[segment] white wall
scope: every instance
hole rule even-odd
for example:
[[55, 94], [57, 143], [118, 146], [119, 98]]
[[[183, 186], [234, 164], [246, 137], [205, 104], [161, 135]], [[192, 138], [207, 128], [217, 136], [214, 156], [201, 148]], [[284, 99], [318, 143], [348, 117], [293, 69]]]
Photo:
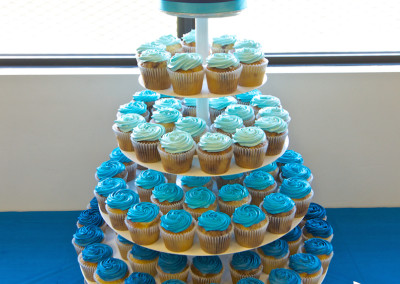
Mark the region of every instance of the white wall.
[[[0, 211], [59, 210], [79, 210], [85, 207], [96, 183], [93, 176], [96, 168], [116, 145], [111, 127], [118, 105], [130, 101], [132, 92], [139, 90], [136, 71], [131, 69], [85, 70], [9, 70], [0, 70], [0, 117], [1, 121], [0, 158]], [[292, 116], [290, 128], [290, 147], [302, 153], [306, 164], [314, 172], [315, 201], [329, 207], [355, 207], [400, 206], [400, 195], [397, 175], [400, 168], [400, 138], [398, 110], [400, 103], [400, 69], [396, 67], [384, 68], [333, 68], [270, 68], [269, 81], [261, 90], [279, 97]], [[77, 72], [93, 75], [71, 75]]]

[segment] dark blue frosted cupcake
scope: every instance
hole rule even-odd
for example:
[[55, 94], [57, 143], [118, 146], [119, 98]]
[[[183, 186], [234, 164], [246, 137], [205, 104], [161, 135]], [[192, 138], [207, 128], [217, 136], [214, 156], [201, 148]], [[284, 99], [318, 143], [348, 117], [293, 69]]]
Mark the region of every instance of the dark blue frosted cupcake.
[[281, 172], [279, 176], [281, 182], [285, 179], [289, 178], [294, 177], [307, 180], [310, 184], [312, 183], [313, 179], [313, 175], [310, 169], [302, 164], [294, 163], [288, 163], [281, 167]]
[[98, 209], [88, 209], [81, 212], [78, 218], [77, 225], [78, 229], [84, 226], [93, 225], [99, 227], [103, 230], [104, 233], [105, 229], [106, 231], [107, 225], [104, 221]]
[[289, 263], [289, 268], [293, 270], [298, 273], [302, 280], [302, 283], [309, 284], [315, 284], [319, 283], [323, 270], [321, 263], [318, 257], [311, 254], [305, 253], [300, 253], [290, 256]]
[[306, 240], [313, 238], [320, 238], [328, 241], [331, 242], [333, 238], [333, 229], [329, 222], [326, 221], [321, 219], [314, 219], [306, 221], [305, 225], [302, 230], [303, 239]]
[[263, 273], [269, 274], [273, 269], [280, 268], [286, 268], [288, 263], [289, 255], [289, 248], [287, 242], [281, 239], [275, 241], [263, 246], [259, 247], [257, 250], [261, 258], [263, 266]]
[[112, 283], [119, 284], [123, 284], [125, 279], [129, 276], [129, 272], [127, 264], [122, 260], [110, 257], [110, 258], [101, 261], [98, 265], [96, 270], [94, 274], [94, 278], [97, 284], [102, 284]]
[[238, 281], [237, 284], [262, 284], [264, 283], [260, 280], [255, 278], [249, 277], [245, 278], [243, 278]]
[[275, 269], [270, 272], [268, 279], [266, 283], [269, 284], [302, 284], [302, 281], [300, 276], [294, 271], [289, 269], [279, 268], [280, 269]]
[[134, 244], [131, 250], [128, 254], [128, 260], [131, 267], [133, 271], [151, 274], [151, 275], [155, 276], [157, 274], [156, 267], [160, 252], [156, 251]]
[[188, 277], [189, 271], [189, 266], [187, 256], [183, 255], [179, 255], [166, 253], [161, 253], [156, 267], [158, 276], [161, 282], [163, 282], [172, 279], [177, 279], [186, 282]]
[[230, 271], [233, 284], [236, 284], [240, 279], [245, 278], [252, 277], [258, 279], [262, 272], [263, 267], [261, 263], [261, 259], [259, 255], [252, 251], [246, 251], [242, 252], [233, 254], [232, 259], [229, 264]]
[[193, 258], [192, 263], [190, 267], [190, 275], [191, 273], [193, 283], [220, 283], [224, 269], [221, 261], [218, 256], [197, 256]]
[[153, 276], [147, 273], [138, 272], [134, 272], [126, 279], [125, 280], [124, 284], [156, 284], [156, 282]]
[[162, 282], [162, 284], [184, 284], [187, 283], [180, 280], [176, 279], [175, 279], [172, 279]]
[[323, 239], [317, 238], [311, 238], [313, 239], [306, 240], [300, 249], [302, 253], [309, 253], [314, 255], [318, 257], [320, 260], [322, 264], [324, 272], [326, 272], [333, 256], [333, 247], [331, 243]]
[[99, 262], [108, 258], [112, 257], [113, 251], [111, 247], [105, 244], [95, 243], [96, 244], [91, 244], [85, 247], [81, 254], [79, 254], [78, 259], [79, 264], [86, 279], [91, 281], [95, 281], [93, 277], [94, 273], [97, 268]]
[[304, 217], [300, 224], [301, 229], [302, 228], [307, 220], [316, 219], [321, 219], [326, 221], [327, 219], [326, 211], [324, 207], [319, 204], [311, 202], [306, 215]]
[[298, 226], [296, 226], [289, 232], [285, 235], [280, 238], [284, 240], [289, 244], [290, 255], [296, 254], [302, 242], [302, 231], [300, 227]]
[[93, 197], [90, 201], [88, 205], [87, 204], [87, 209], [94, 209], [99, 210], [98, 202], [96, 197]]
[[77, 230], [75, 234], [73, 236], [72, 243], [78, 255], [82, 252], [85, 247], [91, 244], [95, 243], [99, 243], [103, 242], [104, 238], [104, 234], [102, 230], [100, 228], [93, 225], [88, 225], [90, 226], [84, 226], [78, 229]]
[[118, 248], [122, 258], [125, 260], [127, 260], [127, 256], [128, 252], [132, 249], [133, 243], [122, 236], [121, 235], [117, 235], [116, 241], [117, 245]]

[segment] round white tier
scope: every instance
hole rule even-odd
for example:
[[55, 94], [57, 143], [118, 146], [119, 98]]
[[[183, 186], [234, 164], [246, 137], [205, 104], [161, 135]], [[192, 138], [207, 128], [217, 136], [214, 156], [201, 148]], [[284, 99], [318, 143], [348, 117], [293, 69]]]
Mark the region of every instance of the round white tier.
[[[176, 94], [173, 90], [172, 85], [169, 89], [161, 90], [151, 90], [161, 94], [177, 97], [192, 98], [214, 98], [228, 96], [237, 95], [251, 91], [260, 87], [266, 83], [267, 81], [267, 75], [265, 75], [262, 84], [258, 86], [252, 87], [248, 87], [238, 86], [237, 90], [235, 92], [228, 94], [222, 94], [224, 95], [211, 93], [208, 89], [207, 82], [207, 81], [204, 77], [202, 90], [200, 94], [187, 96], [189, 95], [182, 95]], [[144, 84], [143, 78], [140, 74], [139, 79], [139, 81], [140, 85], [146, 88]]]
[[[235, 162], [234, 156], [231, 162], [230, 169], [226, 172], [220, 175], [214, 174], [210, 174], [206, 173], [201, 170], [199, 160], [196, 154], [193, 159], [192, 166], [190, 170], [184, 173], [179, 173], [179, 175], [188, 176], [220, 176], [237, 174], [252, 171], [256, 169], [250, 169], [239, 167]], [[163, 167], [161, 162], [149, 163], [145, 163], [138, 161], [135, 152], [122, 151], [124, 155], [134, 162], [150, 169], [156, 170], [160, 172], [168, 173]], [[263, 163], [261, 167], [263, 167], [273, 162], [279, 158], [285, 152], [288, 147], [289, 143], [289, 138], [287, 137], [285, 141], [284, 146], [282, 150], [278, 155], [270, 156], [266, 156]]]

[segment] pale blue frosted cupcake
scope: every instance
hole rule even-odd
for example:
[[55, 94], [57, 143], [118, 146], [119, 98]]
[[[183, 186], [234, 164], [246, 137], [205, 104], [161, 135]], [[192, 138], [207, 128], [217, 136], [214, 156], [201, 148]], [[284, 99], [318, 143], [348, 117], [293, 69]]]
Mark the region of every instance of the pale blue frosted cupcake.
[[153, 170], [149, 169], [149, 170], [142, 171], [138, 177], [136, 178], [135, 183], [136, 189], [139, 195], [142, 202], [150, 202], [150, 198], [152, 194], [152, 190], [158, 185], [166, 183], [167, 181], [164, 175], [160, 172]]
[[144, 102], [140, 101], [132, 101], [130, 102], [120, 106], [118, 110], [117, 117], [119, 120], [121, 116], [127, 114], [131, 114], [133, 113], [138, 114], [144, 117], [147, 123], [149, 120], [150, 114], [148, 110], [147, 111], [147, 106]]
[[152, 116], [151, 123], [156, 123], [162, 125], [165, 129], [167, 133], [173, 131], [174, 127], [175, 129], [175, 124], [182, 116], [181, 112], [176, 109], [172, 108], [161, 108], [153, 112]]
[[229, 184], [242, 184], [245, 177], [246, 176], [242, 173], [238, 173], [240, 174], [227, 175], [223, 176], [217, 176], [213, 177], [217, 184], [217, 188], [219, 191], [222, 187], [223, 186]]
[[177, 130], [184, 131], [190, 134], [194, 141], [197, 143], [199, 142], [201, 136], [208, 131], [208, 127], [205, 121], [201, 118], [188, 116], [189, 117], [184, 117], [179, 119], [175, 124], [175, 129]]
[[196, 33], [195, 29], [192, 29], [191, 31], [183, 35], [182, 38], [183, 51], [187, 53], [192, 53], [196, 51]]
[[244, 180], [244, 184], [247, 189], [252, 196], [252, 200], [251, 204], [259, 206], [265, 197], [270, 194], [276, 192], [277, 184], [273, 176], [266, 172], [259, 170], [252, 172], [248, 174]]
[[163, 98], [156, 101], [153, 106], [153, 111], [156, 110], [163, 108], [172, 108], [177, 110], [181, 112], [181, 114], [183, 110], [181, 101], [175, 98]]
[[167, 63], [171, 56], [170, 52], [161, 50], [153, 49], [149, 49], [143, 52], [142, 52], [138, 59], [138, 65], [144, 84], [147, 89], [154, 90], [161, 90], [168, 89], [171, 85], [170, 79], [167, 70]]
[[253, 108], [251, 106], [240, 104], [233, 104], [228, 106], [225, 110], [225, 114], [239, 116], [243, 121], [243, 122], [246, 127], [254, 125], [255, 117]]
[[213, 181], [211, 177], [203, 176], [204, 177], [196, 176], [182, 176], [181, 179], [181, 183], [182, 189], [186, 192], [190, 190], [191, 189], [198, 187], [206, 187], [210, 190], [212, 190], [213, 185]]
[[270, 243], [260, 247], [257, 250], [261, 258], [263, 265], [263, 273], [269, 274], [273, 269], [282, 268], [286, 268], [288, 264], [289, 256], [289, 247], [286, 241], [282, 240], [281, 238]]
[[265, 132], [268, 142], [267, 156], [277, 155], [281, 153], [285, 142], [285, 140], [288, 135], [288, 126], [286, 122], [280, 118], [272, 116], [273, 117], [261, 117], [255, 121], [255, 126], [259, 127]]
[[127, 264], [123, 261], [119, 259], [110, 257], [110, 258], [101, 261], [98, 265], [96, 270], [94, 274], [94, 278], [97, 283], [123, 283], [125, 279], [129, 277], [129, 272]]
[[261, 109], [260, 109], [257, 115], [257, 118], [264, 117], [276, 116], [282, 119], [287, 123], [289, 124], [291, 120], [291, 118], [288, 111], [280, 107], [265, 107]]
[[236, 132], [239, 129], [244, 127], [243, 120], [239, 116], [235, 115], [222, 114], [218, 116], [217, 116], [214, 122], [211, 126], [211, 131], [221, 133], [228, 136], [232, 138], [232, 137]]
[[133, 113], [124, 114], [118, 119], [114, 121], [112, 128], [117, 139], [118, 144], [121, 150], [126, 151], [134, 151], [131, 140], [130, 139], [130, 135], [133, 129], [139, 124], [146, 122], [145, 118], [139, 114]]
[[209, 101], [209, 107], [210, 117], [211, 123], [213, 123], [216, 117], [223, 113], [225, 111], [226, 107], [232, 104], [236, 104], [238, 102], [237, 101], [234, 97], [228, 96], [226, 97], [211, 98]]
[[282, 107], [280, 99], [274, 96], [270, 95], [265, 95], [262, 94], [254, 96], [250, 103], [250, 104], [254, 109], [256, 115], [257, 115], [260, 109], [267, 107]]
[[233, 254], [232, 258], [229, 264], [230, 271], [231, 273], [232, 283], [237, 283], [240, 279], [245, 278], [252, 277], [257, 279], [261, 276], [263, 265], [262, 267], [261, 259], [259, 255], [253, 251], [246, 251], [242, 252]]
[[184, 197], [184, 193], [182, 189], [177, 185], [173, 183], [166, 183], [155, 186], [151, 196], [151, 202], [159, 206], [161, 212], [165, 215], [171, 210], [178, 210], [183, 208]]
[[235, 35], [221, 35], [223, 36], [215, 37], [213, 38], [212, 43], [212, 53], [227, 53], [234, 48], [234, 44], [235, 44], [237, 40]]
[[311, 284], [315, 284], [319, 283], [319, 281], [322, 275], [323, 270], [321, 262], [317, 256], [311, 254], [305, 253], [300, 253], [290, 256], [289, 263], [289, 268], [293, 270], [298, 273], [302, 280], [302, 283]]
[[262, 85], [265, 75], [267, 66], [269, 61], [265, 57], [264, 53], [260, 50], [255, 48], [250, 48], [247, 47], [243, 48], [235, 49], [234, 56], [239, 60], [243, 67], [243, 69], [240, 75], [239, 82], [239, 86], [250, 87], [256, 87]]
[[190, 273], [192, 277], [193, 283], [220, 283], [224, 269], [221, 261], [218, 256], [196, 256], [192, 259], [192, 263], [190, 267]]
[[205, 212], [209, 210], [217, 210], [217, 200], [215, 195], [212, 191], [205, 187], [199, 187], [191, 189], [187, 192], [185, 196], [185, 201], [182, 208], [191, 214], [196, 221], [200, 215]]
[[106, 204], [106, 210], [109, 216], [111, 224], [114, 229], [124, 231], [128, 230], [125, 224], [125, 218], [129, 208], [134, 205], [140, 202], [138, 194], [130, 189], [121, 189], [112, 193], [107, 197]]
[[156, 267], [158, 276], [162, 282], [173, 279], [180, 280], [187, 284], [187, 280], [189, 272], [189, 265], [188, 261], [187, 256], [183, 255], [172, 254], [166, 253], [161, 253]]
[[262, 51], [262, 47], [260, 43], [254, 41], [254, 40], [243, 39], [238, 41], [234, 44], [234, 49], [247, 48], [251, 48], [260, 49], [258, 50]]
[[228, 184], [223, 186], [219, 189], [218, 196], [218, 200], [219, 210], [231, 216], [237, 208], [241, 206], [246, 204], [250, 204], [251, 200], [251, 196], [248, 191], [243, 185], [239, 184]]
[[269, 284], [283, 284], [281, 283], [290, 284], [302, 284], [302, 280], [298, 273], [292, 270], [283, 268], [279, 268], [271, 271], [271, 272], [266, 283]]
[[244, 93], [240, 94], [235, 96], [238, 102], [238, 104], [249, 105], [254, 96], [258, 95], [262, 95], [261, 91], [254, 89], [254, 90]]
[[183, 50], [182, 45], [180, 39], [170, 34], [171, 35], [166, 35], [162, 36], [155, 41], [166, 46], [166, 51], [169, 52], [173, 57], [176, 53], [180, 53], [184, 51]]
[[295, 216], [296, 218], [305, 216], [307, 212], [312, 199], [314, 194], [310, 184], [306, 180], [298, 178], [289, 178], [283, 180], [279, 188], [279, 192], [288, 196], [295, 202], [296, 206], [296, 212]]
[[164, 44], [153, 41], [154, 42], [149, 42], [142, 44], [136, 49], [138, 57], [139, 56], [140, 56], [142, 52], [143, 52], [150, 49], [154, 49], [161, 50], [165, 51], [166, 50], [166, 46]]
[[263, 201], [260, 205], [260, 207], [268, 216], [270, 223], [268, 227], [268, 231], [272, 233], [279, 234], [285, 234], [291, 230], [292, 223], [294, 219], [296, 208], [294, 201], [287, 196], [281, 193], [273, 193], [266, 196]]
[[156, 100], [160, 99], [161, 95], [160, 94], [150, 90], [144, 90], [142, 91], [136, 92], [133, 96], [133, 101], [137, 102], [138, 101], [145, 103], [147, 107], [148, 111], [150, 111]]

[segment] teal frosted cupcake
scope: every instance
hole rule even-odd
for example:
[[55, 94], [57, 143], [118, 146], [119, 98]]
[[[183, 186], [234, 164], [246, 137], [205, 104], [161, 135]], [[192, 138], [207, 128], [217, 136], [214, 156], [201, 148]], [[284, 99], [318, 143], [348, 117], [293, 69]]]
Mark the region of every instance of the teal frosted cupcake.
[[268, 60], [265, 57], [264, 53], [260, 50], [255, 48], [250, 48], [247, 47], [243, 48], [235, 49], [234, 56], [239, 60], [243, 67], [239, 80], [239, 85], [246, 87], [254, 87], [262, 85], [263, 80], [265, 76], [266, 70], [268, 64]]
[[195, 256], [192, 261], [190, 268], [190, 272], [192, 279], [193, 283], [220, 283], [224, 269], [221, 261], [218, 256]]
[[284, 154], [276, 160], [277, 164], [280, 168], [284, 166], [289, 163], [292, 163], [303, 164], [304, 162], [303, 158], [301, 154], [293, 150], [286, 150]]
[[110, 160], [115, 160], [120, 162], [124, 164], [128, 172], [127, 181], [128, 182], [136, 178], [136, 174], [137, 164], [132, 161], [124, 155], [119, 147], [118, 147], [114, 149], [113, 149], [111, 153], [109, 155]]
[[144, 102], [140, 101], [132, 101], [130, 102], [120, 106], [118, 110], [117, 117], [117, 119], [120, 119], [122, 115], [131, 114], [138, 114], [144, 117], [147, 123], [149, 120], [150, 113], [147, 109], [147, 105]]
[[162, 36], [155, 41], [166, 46], [166, 51], [169, 52], [173, 57], [176, 53], [180, 53], [184, 51], [183, 50], [182, 45], [180, 39], [170, 34], [171, 35], [166, 35]]
[[245, 277], [247, 278], [243, 278], [238, 281], [237, 284], [262, 284], [265, 283], [260, 280], [252, 277]]
[[95, 177], [98, 182], [103, 180], [107, 178], [121, 178], [125, 180], [126, 182], [128, 173], [124, 164], [120, 162], [114, 160], [111, 160], [104, 162], [98, 167], [97, 168], [96, 172]]
[[260, 109], [267, 107], [282, 107], [280, 99], [276, 97], [271, 95], [266, 95], [261, 94], [254, 96], [250, 103], [250, 104], [254, 109], [256, 115], [257, 115]]
[[149, 169], [149, 170], [142, 171], [138, 177], [136, 178], [135, 183], [136, 189], [139, 195], [142, 202], [150, 202], [152, 193], [152, 190], [158, 185], [166, 183], [167, 181], [164, 175], [161, 173], [157, 171]]
[[125, 180], [121, 178], [106, 178], [101, 181], [100, 180], [94, 190], [94, 194], [97, 200], [100, 209], [103, 213], [107, 213], [105, 206], [106, 206], [106, 200], [109, 194], [116, 191], [120, 189], [126, 189], [127, 185]]
[[266, 284], [283, 284], [281, 283], [290, 284], [302, 284], [302, 281], [300, 276], [295, 271], [288, 269], [283, 268], [279, 268], [271, 271], [267, 280]]
[[303, 238], [304, 241], [313, 238], [320, 238], [328, 241], [331, 242], [333, 238], [333, 229], [329, 222], [321, 219], [314, 219], [306, 221], [306, 222], [302, 230], [302, 234]]
[[182, 113], [183, 111], [182, 105], [181, 101], [175, 98], [163, 98], [156, 101], [153, 106], [153, 111], [156, 110], [163, 108], [172, 108], [177, 110]]
[[299, 253], [294, 255], [290, 256], [289, 263], [289, 268], [293, 270], [298, 273], [302, 280], [302, 283], [309, 284], [315, 284], [319, 283], [319, 281], [322, 275], [323, 270], [320, 259], [312, 254], [304, 253]]
[[241, 39], [243, 40], [238, 40], [234, 45], [234, 49], [247, 48], [254, 48], [259, 50], [262, 51], [262, 47], [260, 43], [253, 41], [255, 40]]
[[121, 257], [125, 260], [127, 260], [127, 256], [129, 251], [132, 249], [133, 243], [125, 238], [118, 234], [116, 239], [116, 243], [120, 253]]
[[219, 189], [218, 196], [218, 200], [219, 210], [231, 216], [237, 208], [241, 206], [246, 204], [250, 204], [251, 200], [251, 196], [248, 191], [243, 185], [239, 184], [228, 184], [223, 186]]
[[105, 232], [107, 225], [104, 221], [98, 209], [88, 209], [81, 212], [78, 218], [77, 225], [78, 229], [84, 226], [92, 225], [96, 226], [100, 228]]
[[296, 226], [289, 232], [283, 236], [282, 235], [281, 239], [285, 240], [288, 244], [290, 252], [290, 255], [296, 254], [297, 253], [302, 242], [302, 231], [300, 227], [298, 226]]
[[139, 203], [139, 195], [130, 189], [121, 189], [112, 193], [107, 197], [106, 204], [106, 210], [109, 216], [111, 224], [114, 229], [124, 231], [128, 230], [125, 224], [125, 218], [129, 208], [135, 204]]
[[243, 121], [243, 122], [246, 127], [254, 125], [255, 117], [253, 108], [251, 106], [240, 104], [233, 104], [228, 106], [225, 110], [225, 114], [239, 116]]
[[212, 53], [228, 53], [229, 51], [234, 49], [234, 44], [236, 43], [236, 39], [237, 40], [235, 35], [221, 35], [223, 36], [215, 37], [213, 38], [212, 45]]
[[291, 119], [291, 118], [288, 111], [280, 107], [265, 107], [261, 109], [260, 109], [257, 115], [257, 118], [264, 117], [269, 117], [274, 116], [278, 117], [282, 119], [288, 124], [290, 123]]
[[154, 42], [149, 42], [142, 44], [136, 49], [137, 53], [137, 56], [140, 56], [142, 52], [143, 52], [150, 49], [154, 49], [164, 51], [166, 50], [166, 46], [164, 44], [153, 41]]
[[164, 183], [156, 186], [152, 192], [151, 202], [157, 205], [160, 209], [163, 214], [167, 214], [171, 210], [178, 210], [183, 208], [184, 197], [184, 193], [182, 189], [178, 185], [171, 183]]
[[82, 252], [85, 247], [91, 244], [96, 243], [100, 243], [104, 241], [104, 234], [102, 230], [98, 227], [93, 225], [88, 225], [90, 226], [84, 226], [80, 228], [78, 228], [73, 236], [72, 243], [78, 255]]
[[251, 196], [252, 200], [251, 204], [259, 206], [265, 197], [270, 194], [276, 192], [277, 184], [273, 176], [266, 172], [259, 170], [252, 172], [248, 174], [244, 180], [244, 184]]
[[175, 130], [185, 131], [185, 132], [189, 133], [195, 142], [198, 143], [200, 139], [200, 137], [208, 131], [208, 127], [206, 123], [203, 119], [197, 117], [193, 117], [189, 116], [190, 117], [184, 117], [179, 119], [175, 124]]
[[212, 190], [213, 186], [213, 179], [212, 181], [211, 177], [203, 176], [205, 177], [193, 176], [182, 176], [181, 179], [181, 183], [182, 189], [186, 192], [194, 188], [199, 187], [205, 187], [209, 189], [210, 190]]
[[183, 255], [179, 255], [166, 253], [161, 253], [156, 267], [158, 276], [161, 282], [173, 279], [181, 280], [187, 284], [187, 280], [189, 272], [189, 266], [187, 256]]
[[260, 247], [257, 250], [258, 254], [260, 255], [263, 266], [263, 272], [270, 275], [271, 270], [279, 268], [287, 268], [289, 257], [289, 248], [287, 242], [283, 240], [279, 239]]
[[78, 261], [85, 278], [90, 281], [94, 281], [93, 275], [97, 268], [99, 262], [106, 259], [112, 257], [113, 251], [111, 247], [105, 244], [95, 243], [96, 244], [91, 244], [85, 247], [82, 252], [78, 257]]
[[185, 284], [186, 282], [181, 281], [183, 280], [175, 279], [172, 279], [162, 282], [162, 284]]
[[301, 228], [304, 226], [306, 221], [309, 220], [314, 219], [318, 219], [327, 220], [327, 217], [325, 208], [319, 204], [311, 202], [307, 212], [300, 224], [299, 224]]
[[156, 267], [160, 252], [156, 251], [134, 244], [128, 254], [128, 260], [131, 267], [133, 271], [144, 273], [147, 273], [153, 276], [157, 275]]
[[284, 180], [279, 188], [279, 192], [288, 196], [295, 202], [296, 206], [296, 211], [295, 218], [301, 217], [305, 216], [308, 210], [310, 204], [313, 197], [314, 193], [309, 183], [305, 180], [297, 178], [289, 178]]
[[110, 257], [110, 258], [101, 261], [98, 265], [96, 270], [94, 274], [94, 280], [99, 284], [113, 283], [114, 284], [123, 284], [125, 280], [129, 276], [129, 272], [127, 264], [122, 260]]
[[274, 177], [275, 180], [277, 180], [279, 173], [279, 169], [276, 162], [274, 162], [272, 163], [267, 165], [263, 167], [258, 169], [259, 170], [266, 172], [270, 174]]
[[126, 279], [124, 284], [156, 284], [156, 282], [153, 276], [147, 273], [138, 272], [134, 272]]
[[235, 96], [238, 102], [238, 104], [249, 105], [254, 96], [258, 95], [262, 95], [261, 91], [254, 89], [254, 90], [244, 93], [240, 94]]
[[304, 253], [308, 253], [312, 254], [316, 256], [320, 259], [323, 269], [324, 274], [327, 270], [332, 259], [333, 255], [333, 247], [331, 243], [323, 239], [319, 238], [312, 238], [310, 239], [305, 241], [303, 245], [300, 248], [300, 252]]
[[250, 277], [254, 278], [259, 279], [262, 272], [262, 268], [263, 268], [260, 257], [258, 254], [252, 251], [244, 251], [246, 252], [235, 253], [232, 258], [229, 264], [230, 271], [233, 284], [235, 284], [241, 279]]
[[134, 102], [142, 102], [146, 104], [148, 112], [149, 111], [150, 111], [154, 104], [161, 96], [160, 94], [150, 90], [142, 90], [144, 91], [136, 92], [132, 97]]
[[132, 113], [128, 114], [124, 114], [123, 116], [122, 114], [120, 118], [114, 121], [115, 122], [112, 128], [117, 139], [120, 149], [124, 151], [134, 151], [131, 140], [130, 141], [130, 136], [134, 127], [135, 127], [139, 124], [145, 122], [145, 118], [142, 116], [138, 114]]
[[182, 208], [192, 215], [196, 221], [200, 215], [205, 212], [209, 210], [217, 210], [217, 202], [215, 194], [212, 191], [205, 187], [198, 187], [190, 190], [186, 193], [185, 197], [185, 201]]
[[182, 106], [183, 104], [183, 116], [185, 117], [189, 116], [194, 117], [196, 117], [196, 111], [197, 99], [193, 98], [184, 98], [183, 101]]
[[191, 30], [191, 31], [183, 35], [182, 38], [183, 51], [187, 53], [192, 53], [196, 51], [196, 33], [194, 29]]
[[162, 125], [167, 133], [173, 131], [175, 124], [182, 116], [181, 112], [176, 109], [172, 108], [161, 108], [154, 111], [153, 110], [152, 118], [150, 122], [152, 123], [156, 123]]
[[268, 142], [268, 147], [266, 155], [269, 156], [277, 155], [281, 153], [285, 142], [285, 140], [288, 135], [288, 126], [285, 121], [278, 117], [261, 117], [255, 121], [255, 126], [259, 127], [265, 132]]
[[226, 96], [228, 97], [211, 98], [209, 101], [209, 110], [211, 123], [213, 123], [217, 116], [218, 116], [224, 112], [227, 106], [238, 103], [237, 102], [237, 101], [234, 97], [230, 96]]
[[310, 169], [304, 165], [303, 164], [295, 163], [287, 163], [281, 168], [281, 172], [279, 176], [282, 183], [284, 179], [291, 178], [296, 178], [303, 179], [307, 181], [311, 184], [313, 180], [313, 175]]
[[245, 177], [246, 176], [242, 173], [238, 173], [240, 174], [227, 175], [223, 176], [217, 176], [213, 177], [217, 184], [217, 189], [219, 190], [223, 186], [229, 184], [242, 184]]
[[171, 82], [167, 70], [167, 61], [171, 58], [171, 54], [167, 51], [160, 50], [154, 49], [150, 49], [141, 53], [138, 59], [138, 66], [143, 79], [144, 84], [146, 88], [153, 90], [162, 90], [167, 89], [171, 86]]
[[235, 134], [237, 130], [244, 127], [243, 121], [241, 117], [234, 115], [222, 114], [218, 116], [217, 116], [214, 122], [211, 126], [211, 130], [212, 132], [216, 132], [229, 136], [231, 139], [234, 134]]

